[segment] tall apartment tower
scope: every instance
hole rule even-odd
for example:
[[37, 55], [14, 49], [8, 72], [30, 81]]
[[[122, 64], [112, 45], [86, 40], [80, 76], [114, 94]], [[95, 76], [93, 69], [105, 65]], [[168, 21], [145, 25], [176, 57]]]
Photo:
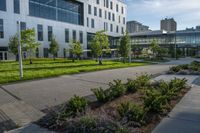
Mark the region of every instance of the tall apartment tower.
[[35, 39], [41, 44], [37, 50], [37, 54], [36, 57], [43, 57], [48, 58], [50, 55], [48, 51], [50, 42], [53, 35], [59, 43], [59, 50], [56, 57], [66, 57], [70, 55], [69, 53], [65, 53], [66, 49], [68, 49], [69, 45], [72, 40], [76, 40], [80, 42], [84, 50], [87, 51], [89, 48], [89, 43], [91, 39], [97, 31], [105, 30], [107, 35], [109, 36], [110, 44], [113, 45], [115, 37], [121, 36], [126, 30], [126, 5], [124, 0], [0, 0], [0, 60], [4, 60], [15, 59], [15, 56], [9, 52], [8, 47], [9, 38], [17, 33], [17, 21], [20, 21], [20, 30], [34, 28], [36, 32]]
[[175, 31], [177, 30], [177, 22], [172, 18], [166, 18], [162, 20], [161, 19], [160, 25], [160, 29], [163, 30], [168, 31], [166, 32]]

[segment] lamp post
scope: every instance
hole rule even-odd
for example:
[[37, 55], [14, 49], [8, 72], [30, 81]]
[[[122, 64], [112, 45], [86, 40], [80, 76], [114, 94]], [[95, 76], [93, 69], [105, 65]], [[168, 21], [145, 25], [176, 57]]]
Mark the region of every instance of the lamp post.
[[18, 50], [19, 62], [20, 76], [20, 80], [22, 80], [23, 76], [23, 69], [22, 61], [22, 57], [21, 53], [22, 55], [21, 48], [21, 36], [20, 25], [20, 21], [17, 21], [17, 25], [18, 37]]

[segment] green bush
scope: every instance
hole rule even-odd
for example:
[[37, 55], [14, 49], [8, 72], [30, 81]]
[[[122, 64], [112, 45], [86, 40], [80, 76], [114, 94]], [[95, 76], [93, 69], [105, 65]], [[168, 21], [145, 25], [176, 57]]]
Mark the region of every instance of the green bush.
[[100, 87], [101, 88], [95, 88], [90, 90], [94, 93], [94, 94], [99, 102], [104, 102], [102, 103], [109, 101], [110, 99], [110, 95], [109, 90], [104, 90]]
[[144, 123], [145, 112], [143, 108], [141, 106], [133, 104], [129, 102], [124, 102], [126, 103], [122, 103], [118, 106], [117, 111], [121, 118], [122, 118], [126, 117], [128, 120], [129, 121], [133, 121], [137, 122], [141, 124]]
[[124, 84], [123, 84], [121, 80], [114, 80], [112, 84], [112, 82], [109, 83], [110, 97], [111, 95], [112, 99], [116, 98], [125, 94], [127, 89], [126, 88]]
[[171, 86], [170, 85], [168, 82], [162, 81], [161, 81], [159, 85], [159, 88], [158, 88], [163, 96], [165, 95], [168, 101], [172, 99], [172, 98], [175, 94], [175, 89]]
[[88, 104], [86, 99], [75, 95], [74, 97], [70, 99], [67, 105], [67, 112], [69, 112], [72, 116], [76, 116], [77, 114], [85, 112], [86, 108]]
[[133, 93], [137, 91], [138, 87], [137, 89], [137, 82], [136, 81], [131, 79], [127, 79], [127, 81], [126, 85], [127, 91], [132, 92], [133, 92]]
[[175, 73], [179, 72], [181, 69], [181, 67], [179, 66], [174, 66], [169, 68], [171, 69], [168, 71]]
[[174, 79], [170, 81], [169, 86], [170, 84], [170, 88], [174, 88], [175, 90], [175, 92], [179, 92], [180, 90], [185, 88], [187, 84], [187, 80], [185, 78], [181, 79], [175, 78]]
[[150, 79], [151, 79], [149, 75], [145, 74], [145, 75], [138, 76], [135, 81], [136, 83], [135, 84], [137, 89], [141, 89], [146, 87], [150, 85]]
[[159, 90], [153, 89], [149, 90], [146, 90], [145, 96], [143, 98], [144, 101], [144, 105], [145, 109], [146, 109], [151, 112], [161, 112], [166, 108], [167, 102], [167, 97], [166, 95], [162, 95], [162, 94]]

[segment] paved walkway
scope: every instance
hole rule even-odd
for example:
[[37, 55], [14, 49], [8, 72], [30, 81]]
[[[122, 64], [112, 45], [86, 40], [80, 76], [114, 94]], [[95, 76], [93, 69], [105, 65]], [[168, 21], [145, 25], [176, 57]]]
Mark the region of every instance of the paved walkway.
[[[169, 114], [168, 117], [163, 119], [160, 124], [156, 127], [152, 133], [200, 133], [200, 77], [192, 76], [177, 76], [175, 77], [182, 78], [184, 77], [187, 78], [192, 85], [192, 87], [191, 89], [182, 99], [174, 108]], [[168, 76], [164, 75], [157, 78], [158, 79], [164, 79], [168, 80], [174, 77], [175, 76]]]

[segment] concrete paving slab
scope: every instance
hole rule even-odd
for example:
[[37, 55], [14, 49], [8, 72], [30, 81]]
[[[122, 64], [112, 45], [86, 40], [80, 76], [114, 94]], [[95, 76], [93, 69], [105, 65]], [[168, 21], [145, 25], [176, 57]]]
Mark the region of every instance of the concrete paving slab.
[[166, 118], [162, 120], [160, 124], [156, 127], [152, 133], [200, 133], [200, 122], [195, 122], [186, 120], [176, 119]]
[[34, 124], [29, 124], [25, 126], [24, 127], [13, 130], [12, 130], [4, 133], [55, 133], [57, 132], [50, 131], [46, 129], [40, 127]]
[[89, 90], [92, 88], [102, 86], [100, 87], [104, 87], [107, 85], [96, 83], [95, 83], [74, 79], [68, 76], [64, 77], [56, 78], [53, 78], [29, 82], [27, 82], [3, 86], [6, 90], [13, 94], [14, 94], [19, 97], [24, 101], [29, 104], [38, 109], [41, 110], [45, 109], [49, 107], [55, 106], [64, 102], [65, 102], [75, 95], [85, 96], [90, 94], [93, 93]]

